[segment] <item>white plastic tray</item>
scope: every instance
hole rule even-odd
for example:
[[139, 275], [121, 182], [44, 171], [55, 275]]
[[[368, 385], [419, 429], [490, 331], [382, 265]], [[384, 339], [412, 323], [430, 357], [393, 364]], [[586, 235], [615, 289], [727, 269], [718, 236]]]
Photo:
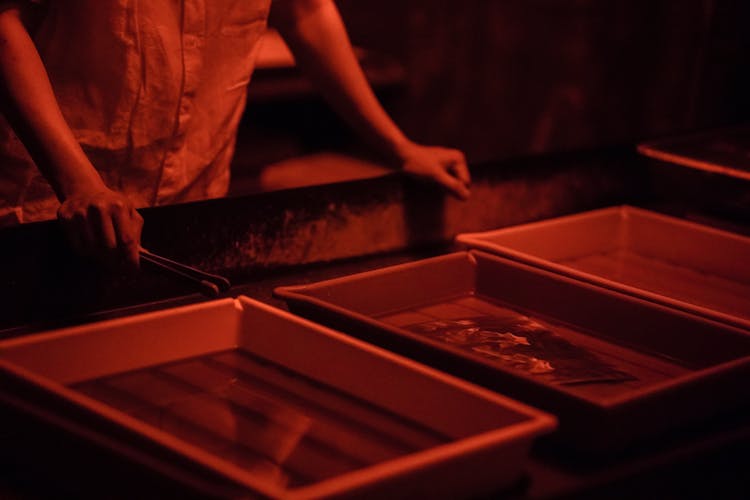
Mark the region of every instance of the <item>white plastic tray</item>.
[[457, 241], [471, 248], [477, 248], [569, 276], [750, 330], [750, 238], [630, 206], [617, 206], [487, 232], [459, 234]]
[[[222, 300], [45, 333], [0, 343], [0, 384], [18, 400], [34, 395], [34, 405], [48, 408], [58, 420], [69, 417], [88, 439], [96, 439], [157, 466], [163, 472], [201, 468], [251, 493], [274, 498], [356, 497], [371, 493], [385, 497], [461, 497], [487, 493], [509, 485], [521, 475], [532, 439], [555, 428], [554, 417], [432, 369], [247, 298]], [[257, 461], [252, 453], [265, 455]]]
[[339, 330], [403, 354], [551, 412], [561, 420], [557, 438], [584, 452], [612, 451], [738, 407], [750, 396], [750, 336], [744, 330], [474, 249], [306, 285], [278, 288], [274, 292], [288, 302], [291, 310]]
[[750, 138], [750, 127], [743, 126], [695, 133], [639, 144], [637, 148], [638, 152], [646, 156], [663, 162], [733, 178], [739, 183], [750, 181], [750, 157], [748, 153], [748, 142]]

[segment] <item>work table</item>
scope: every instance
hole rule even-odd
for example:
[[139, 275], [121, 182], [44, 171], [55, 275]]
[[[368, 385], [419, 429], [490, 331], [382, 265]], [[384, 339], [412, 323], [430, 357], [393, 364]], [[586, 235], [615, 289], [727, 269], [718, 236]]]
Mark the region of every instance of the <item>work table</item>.
[[[285, 303], [272, 295], [274, 287], [303, 284], [446, 253], [458, 249], [450, 240], [458, 232], [485, 230], [613, 204], [631, 203], [704, 214], [703, 208], [684, 207], [678, 193], [669, 201], [651, 191], [649, 166], [625, 149], [506, 162], [500, 165], [484, 165], [474, 168], [473, 200], [462, 203], [394, 175], [376, 179], [145, 210], [144, 247], [209, 271], [227, 275], [235, 285], [225, 296], [245, 295], [283, 309]], [[750, 443], [750, 423], [745, 410], [637, 447], [624, 454], [588, 460], [543, 443], [534, 452], [524, 479], [503, 495], [514, 498], [538, 498], [567, 495], [604, 497], [729, 495], [742, 485], [744, 471], [750, 462], [745, 451]], [[5, 231], [2, 253], [4, 307], [0, 316], [0, 339], [29, 334], [47, 329], [208, 300], [159, 275], [94, 272], [86, 263], [70, 260], [54, 223], [40, 223]], [[55, 463], [55, 452], [44, 458], [45, 431], [12, 428], [28, 422], [21, 414], [10, 412], [3, 435], [9, 443], [35, 432], [37, 448], [30, 444], [26, 453], [2, 457], [6, 472], [0, 480], [0, 496], [18, 499], [61, 494], [68, 488], [72, 494], [101, 492], [107, 480], [91, 481], [92, 491], [79, 489], [63, 471], [77, 463]], [[148, 488], [151, 494], [182, 492], [141, 470], [122, 468]], [[701, 218], [726, 228], [747, 231], [740, 215], [719, 210]], [[131, 483], [122, 492], [104, 491], [118, 495], [141, 491], [138, 482], [102, 464], [103, 475]], [[70, 454], [89, 466], [92, 455], [82, 449]], [[44, 485], [33, 478], [50, 478]], [[100, 463], [118, 463], [110, 457]]]

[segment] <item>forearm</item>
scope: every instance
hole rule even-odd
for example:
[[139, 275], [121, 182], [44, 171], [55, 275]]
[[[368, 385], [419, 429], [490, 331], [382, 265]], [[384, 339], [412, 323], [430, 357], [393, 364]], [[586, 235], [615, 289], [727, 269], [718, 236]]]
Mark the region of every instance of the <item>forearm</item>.
[[79, 145], [61, 112], [39, 54], [21, 18], [19, 9], [12, 8], [0, 12], [0, 94], [4, 113], [37, 165], [53, 187], [61, 201], [81, 190], [95, 190], [105, 185]]
[[280, 0], [273, 6], [276, 25], [292, 50], [299, 65], [313, 81], [336, 111], [370, 142], [381, 151], [396, 158], [400, 156], [400, 149], [406, 146], [409, 141], [381, 106], [373, 92], [356, 58], [337, 8], [332, 0]]

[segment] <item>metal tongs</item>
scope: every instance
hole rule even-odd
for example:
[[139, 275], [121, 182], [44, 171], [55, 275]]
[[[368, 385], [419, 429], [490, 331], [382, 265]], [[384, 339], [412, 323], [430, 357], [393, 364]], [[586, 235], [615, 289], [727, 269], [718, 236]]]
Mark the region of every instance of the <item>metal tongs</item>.
[[140, 246], [139, 253], [141, 262], [146, 262], [168, 275], [190, 283], [197, 287], [200, 292], [210, 297], [216, 297], [222, 292], [228, 291], [231, 285], [228, 279], [223, 276], [207, 273], [198, 269], [172, 260], [149, 251]]

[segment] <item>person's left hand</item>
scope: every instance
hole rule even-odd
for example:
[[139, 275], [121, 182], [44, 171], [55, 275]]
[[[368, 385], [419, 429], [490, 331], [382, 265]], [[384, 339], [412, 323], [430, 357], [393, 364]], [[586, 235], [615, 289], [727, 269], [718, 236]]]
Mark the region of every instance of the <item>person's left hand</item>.
[[402, 164], [402, 168], [407, 174], [439, 184], [454, 196], [465, 201], [470, 195], [469, 185], [470, 181], [470, 176], [464, 155], [459, 150], [435, 146], [426, 146], [410, 142], [399, 149], [398, 155]]

